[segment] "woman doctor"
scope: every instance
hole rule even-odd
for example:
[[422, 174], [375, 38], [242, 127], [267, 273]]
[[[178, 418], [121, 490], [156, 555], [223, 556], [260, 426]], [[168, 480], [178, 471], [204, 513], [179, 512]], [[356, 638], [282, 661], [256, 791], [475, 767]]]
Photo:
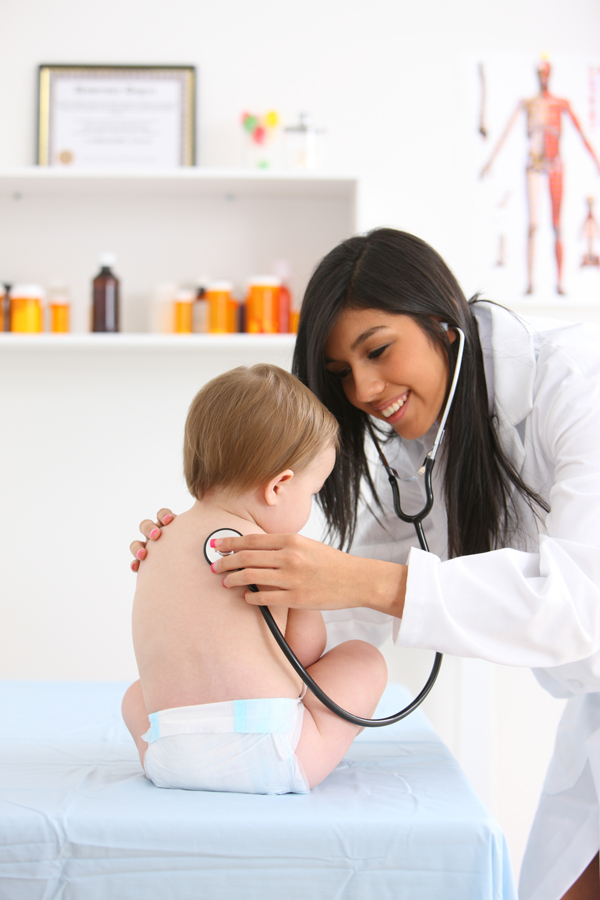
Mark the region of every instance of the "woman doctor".
[[[306, 290], [295, 351], [294, 371], [335, 414], [341, 426], [341, 449], [335, 469], [318, 497], [331, 533], [349, 553], [297, 535], [257, 535], [226, 539], [219, 550], [236, 552], [216, 564], [227, 588], [257, 582], [271, 590], [245, 594], [248, 603], [324, 609], [332, 643], [359, 637], [381, 645], [391, 629], [397, 646], [423, 648], [515, 666], [531, 666], [543, 687], [556, 697], [569, 697], [521, 871], [520, 900], [600, 897], [598, 864], [600, 772], [600, 342], [583, 325], [535, 329], [505, 308], [475, 298], [468, 303], [451, 272], [433, 249], [412, 235], [386, 228], [344, 241], [320, 262]], [[366, 422], [376, 424], [389, 464], [398, 471], [403, 509], [411, 513], [424, 505], [423, 479], [412, 480], [432, 445], [456, 360], [456, 328], [462, 329], [466, 339], [461, 373], [433, 478], [436, 504], [424, 527], [431, 554], [416, 548], [413, 527], [395, 518], [386, 472], [373, 458]], [[147, 520], [140, 527], [148, 539], [160, 538], [160, 527]], [[133, 542], [131, 550], [138, 560], [145, 557], [145, 543]], [[172, 514], [162, 509], [158, 524], [167, 524]]]

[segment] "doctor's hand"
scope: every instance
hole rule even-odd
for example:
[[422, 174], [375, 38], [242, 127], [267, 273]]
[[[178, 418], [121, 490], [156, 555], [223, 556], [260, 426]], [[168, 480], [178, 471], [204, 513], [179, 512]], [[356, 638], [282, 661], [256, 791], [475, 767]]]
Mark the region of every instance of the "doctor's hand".
[[[162, 533], [161, 526], [165, 526], [172, 522], [175, 516], [168, 508], [162, 508], [157, 514], [157, 523], [147, 519], [142, 521], [138, 528], [147, 539], [155, 541], [159, 539]], [[144, 560], [147, 554], [147, 541], [142, 541], [136, 540], [130, 544], [130, 551], [135, 558], [130, 567], [132, 571], [137, 572], [139, 568], [140, 562]]]
[[406, 566], [354, 556], [317, 541], [298, 535], [252, 534], [238, 537], [230, 537], [214, 541], [214, 547], [221, 553], [233, 553], [218, 560], [210, 568], [223, 579], [223, 586], [230, 588], [253, 584], [261, 585], [259, 592], [245, 591], [245, 599], [249, 604], [324, 610], [366, 607], [400, 617], [403, 611], [407, 572]]

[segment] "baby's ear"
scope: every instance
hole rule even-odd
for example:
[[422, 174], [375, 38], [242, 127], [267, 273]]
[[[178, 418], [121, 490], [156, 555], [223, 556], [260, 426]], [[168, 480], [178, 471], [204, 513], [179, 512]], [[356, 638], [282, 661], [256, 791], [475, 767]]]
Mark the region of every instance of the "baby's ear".
[[280, 500], [286, 488], [292, 481], [294, 474], [292, 470], [288, 469], [275, 476], [264, 488], [264, 495], [266, 503], [270, 506], [276, 505]]

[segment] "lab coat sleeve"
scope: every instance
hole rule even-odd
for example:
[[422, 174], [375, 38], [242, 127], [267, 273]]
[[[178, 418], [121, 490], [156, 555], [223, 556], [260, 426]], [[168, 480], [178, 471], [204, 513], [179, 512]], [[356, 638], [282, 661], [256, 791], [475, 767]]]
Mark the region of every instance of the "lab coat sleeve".
[[572, 359], [551, 358], [539, 360], [534, 403], [526, 436], [524, 480], [535, 465], [551, 473], [548, 497], [552, 509], [540, 529], [537, 553], [506, 549], [441, 562], [439, 558], [414, 548], [409, 556], [407, 593], [401, 627], [396, 629], [398, 646], [429, 648], [454, 655], [483, 658], [501, 664], [536, 667], [558, 667], [589, 658], [589, 672], [581, 676], [587, 690], [600, 688], [600, 660], [593, 657], [600, 647], [600, 379], [597, 364], [584, 374]]

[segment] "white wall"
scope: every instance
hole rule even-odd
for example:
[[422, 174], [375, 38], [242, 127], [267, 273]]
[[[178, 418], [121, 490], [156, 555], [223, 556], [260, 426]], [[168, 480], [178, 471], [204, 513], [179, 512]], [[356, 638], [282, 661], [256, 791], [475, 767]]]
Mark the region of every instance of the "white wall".
[[433, 0], [417, 3], [400, 0], [305, 0], [301, 3], [266, 0], [223, 0], [217, 3], [206, 0], [146, 0], [109, 0], [97, 5], [70, 0], [29, 0], [25, 3], [3, 0], [0, 39], [0, 70], [4, 87], [0, 95], [0, 167], [33, 162], [35, 138], [35, 67], [39, 62], [194, 63], [199, 71], [199, 161], [204, 165], [238, 165], [240, 157], [239, 114], [246, 109], [278, 108], [288, 122], [302, 109], [310, 110], [328, 130], [328, 155], [331, 165], [358, 174], [364, 181], [362, 224], [367, 227], [388, 223], [414, 231], [437, 247], [471, 291], [469, 249], [466, 243], [468, 204], [464, 195], [462, 142], [464, 123], [473, 111], [465, 108], [462, 62], [479, 53], [512, 51], [531, 54], [532, 66], [542, 53], [596, 54], [600, 27], [600, 9], [594, 0], [507, 0], [503, 3], [480, 0]]
[[[442, 253], [470, 293], [487, 286], [478, 282], [470, 244], [472, 187], [464, 166], [463, 139], [472, 111], [464, 96], [464, 65], [479, 53], [528, 53], [533, 63], [541, 54], [597, 54], [600, 10], [596, 0], [508, 0], [492, 3], [482, 0], [433, 0], [417, 3], [406, 0], [306, 0], [302, 3], [249, 0], [145, 0], [105, 0], [101, 5], [72, 0], [2, 1], [0, 39], [0, 167], [27, 165], [34, 160], [36, 65], [41, 62], [192, 63], [199, 67], [199, 162], [204, 165], [237, 165], [240, 160], [239, 114], [245, 109], [278, 108], [287, 121], [306, 108], [328, 129], [327, 152], [331, 168], [361, 177], [360, 228], [389, 224], [418, 233]], [[529, 673], [449, 660], [429, 705], [430, 713], [507, 830], [515, 864], [519, 864], [524, 835], [551, 748], [553, 725], [561, 706], [542, 693]], [[122, 544], [130, 539], [138, 518], [163, 502], [177, 503], [178, 492], [160, 491], [149, 475], [138, 482], [139, 509], [124, 511], [115, 497], [97, 497], [84, 528], [93, 544], [97, 522], [115, 529]], [[31, 570], [36, 569], [38, 549], [59, 529], [62, 515], [60, 483], [35, 482], [41, 491], [50, 491], [57, 507], [56, 519], [39, 521], [35, 501], [17, 486], [10, 501], [30, 510], [26, 531], [15, 536], [28, 545]], [[392, 675], [416, 684], [427, 662], [417, 654], [393, 663]], [[101, 605], [88, 616], [75, 609], [72, 628], [75, 659], [82, 629], [102, 638], [94, 616], [103, 614]], [[13, 655], [21, 658], [20, 676], [38, 677], [33, 649], [24, 642], [13, 645]], [[93, 577], [92, 557], [65, 547], [69, 563], [84, 579]], [[484, 681], [493, 706], [482, 716], [466, 703]], [[177, 392], [178, 378], [169, 374], [151, 382], [154, 390]], [[132, 417], [150, 389], [142, 377], [131, 397]], [[42, 448], [32, 445], [23, 455], [33, 474]], [[40, 613], [51, 634], [53, 618], [66, 616], [66, 609]], [[598, 318], [597, 309], [576, 311], [577, 301], [572, 297], [574, 318]], [[59, 677], [69, 677], [71, 661], [61, 659]], [[112, 651], [97, 639], [97, 660]], [[521, 296], [498, 297], [509, 305], [520, 305]], [[76, 434], [77, 420], [65, 422], [66, 434]], [[0, 257], [0, 276], [11, 262]], [[139, 479], [139, 470], [132, 464], [132, 478]], [[12, 642], [9, 619], [5, 640]], [[126, 640], [109, 629], [111, 639]], [[19, 384], [9, 386], [18, 396]], [[567, 305], [558, 314], [570, 315]]]
[[179, 512], [192, 506], [182, 472], [183, 425], [190, 402], [202, 384], [234, 365], [251, 365], [262, 360], [289, 368], [293, 338], [234, 338], [233, 359], [226, 356], [221, 338], [156, 337], [152, 343], [118, 342], [99, 334], [85, 345], [72, 342], [64, 349], [51, 337], [41, 345], [0, 344], [0, 429], [0, 489], [4, 509], [14, 509], [14, 516], [0, 523], [1, 579], [0, 677], [27, 679], [117, 680], [138, 677], [131, 639], [131, 611], [135, 581], [130, 570], [129, 544], [136, 536], [138, 522], [168, 502]]

